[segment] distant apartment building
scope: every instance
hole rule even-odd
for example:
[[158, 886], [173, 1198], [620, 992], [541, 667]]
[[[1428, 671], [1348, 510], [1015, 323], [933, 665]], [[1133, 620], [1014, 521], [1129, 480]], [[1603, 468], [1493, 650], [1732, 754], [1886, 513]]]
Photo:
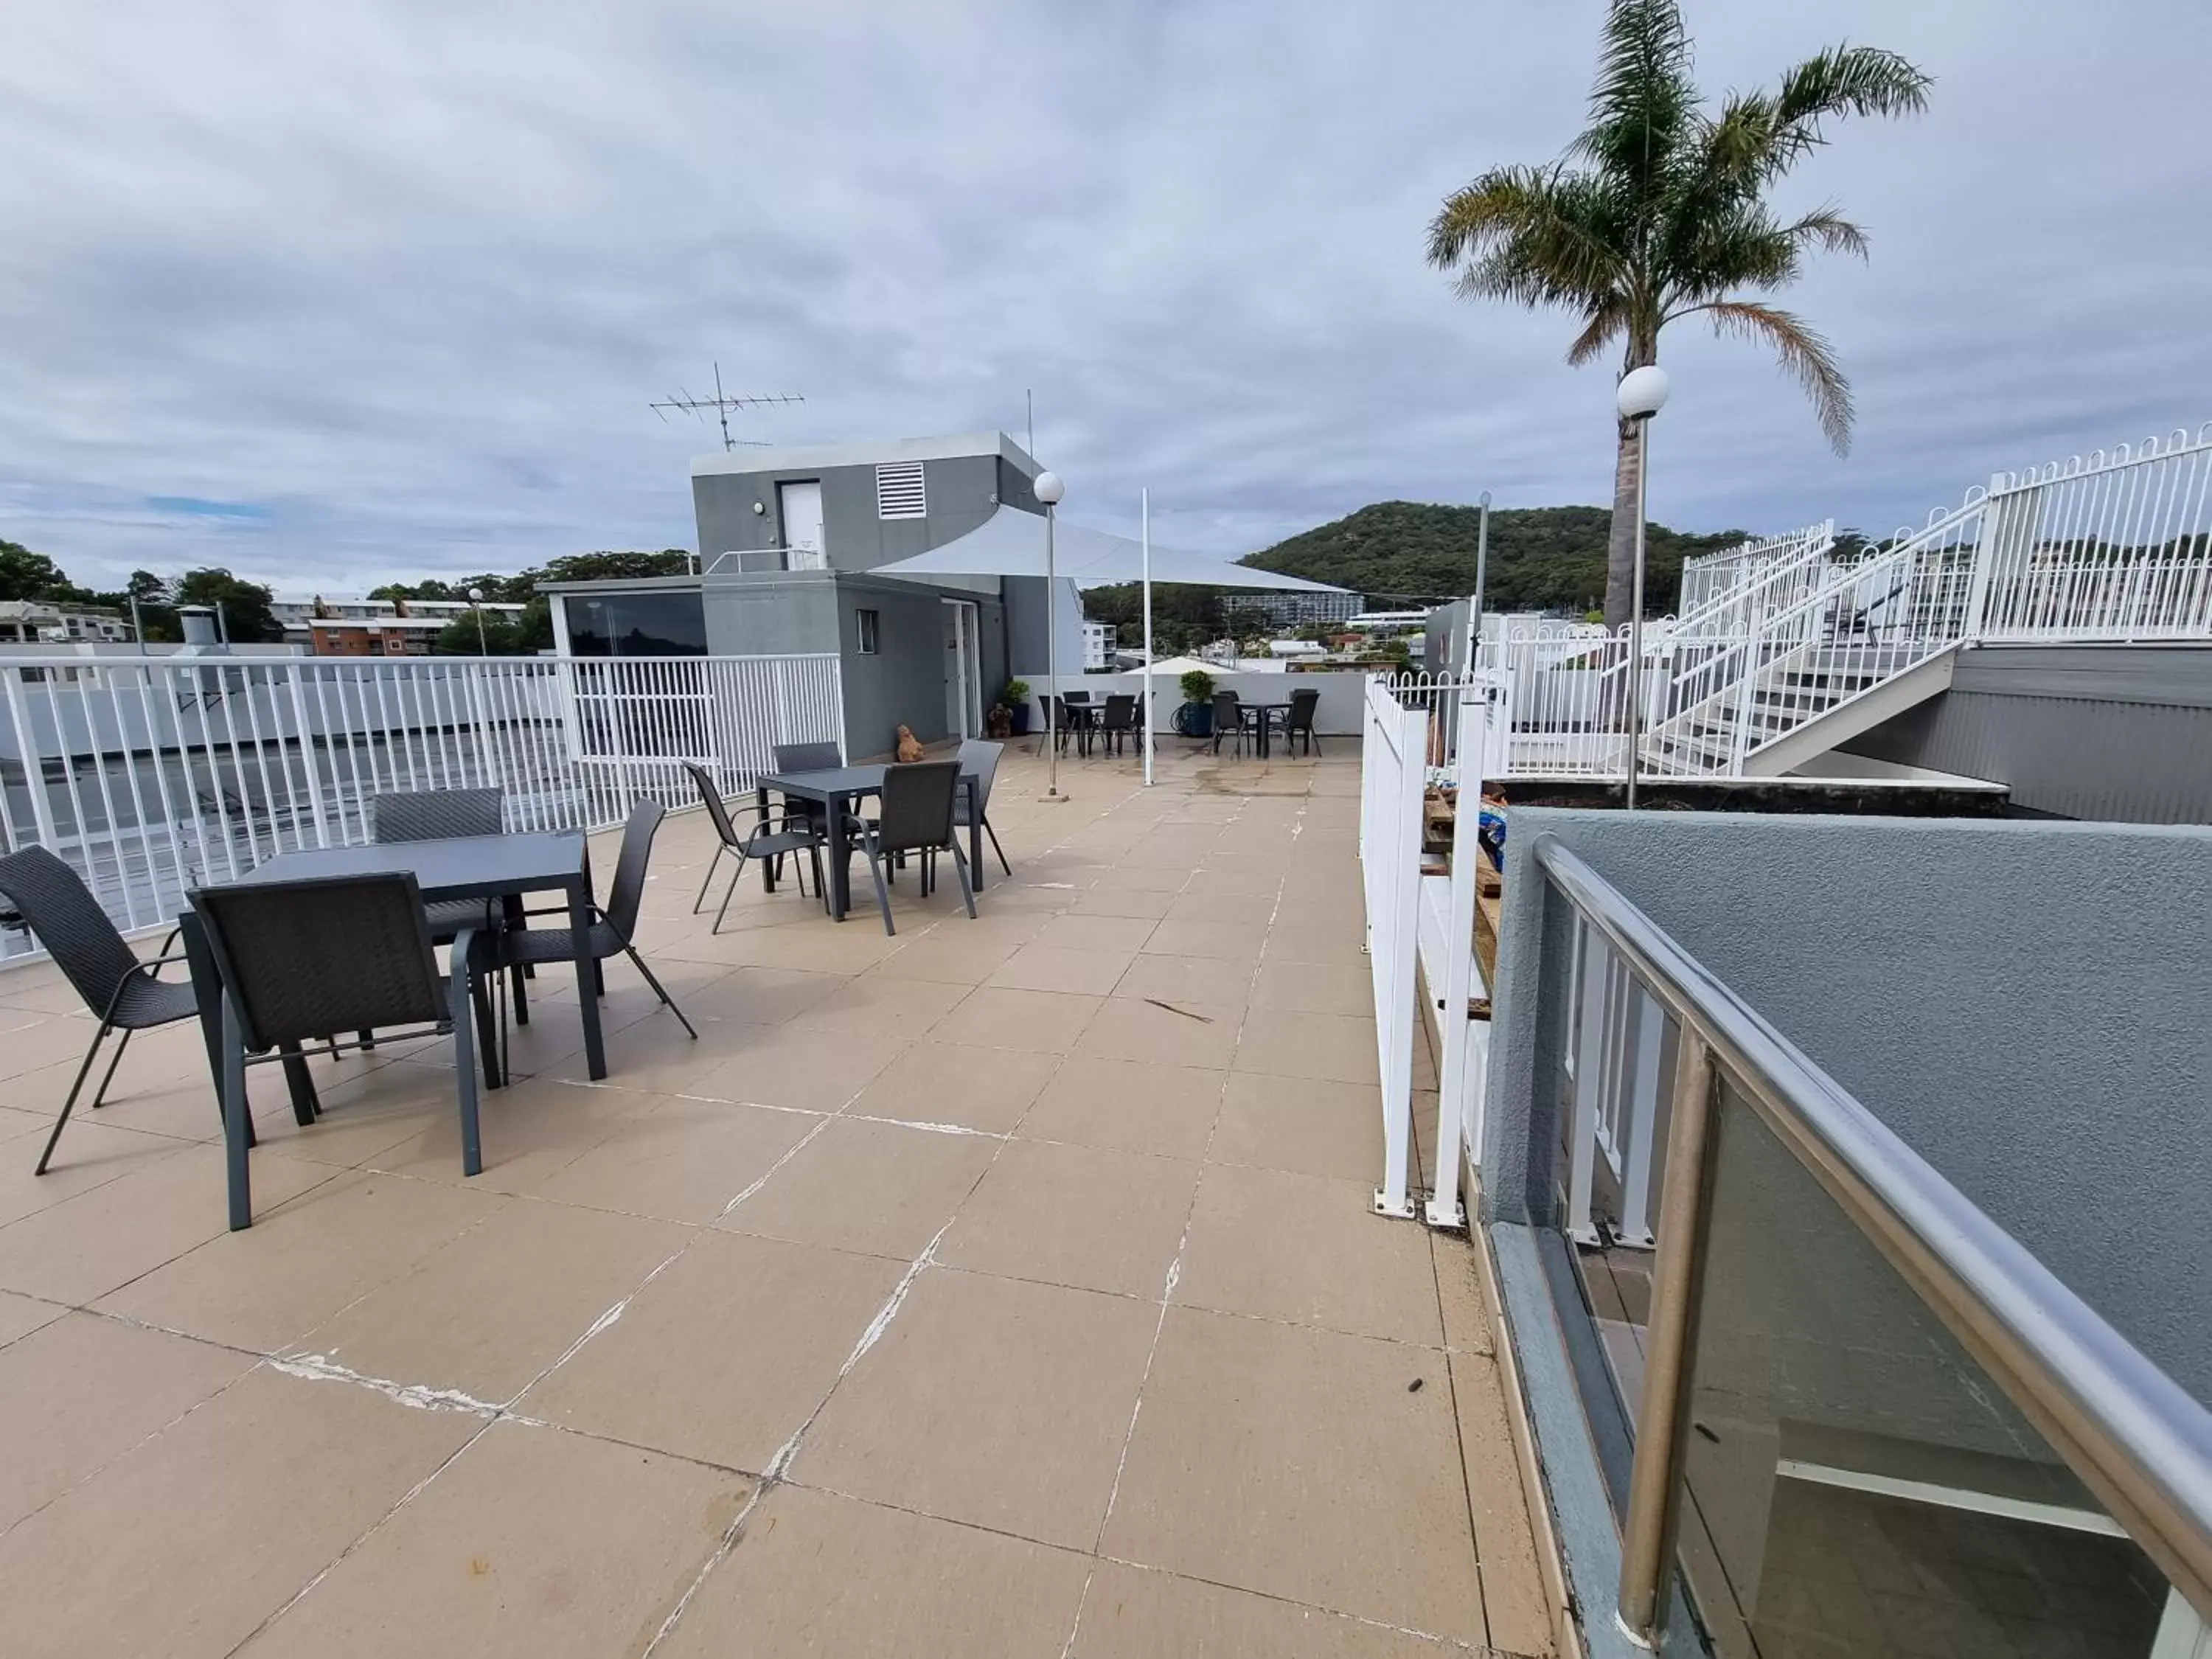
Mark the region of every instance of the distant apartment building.
[[[363, 618], [314, 617], [303, 625], [313, 655], [363, 658], [429, 655], [434, 638], [447, 627], [449, 619], [391, 617]], [[294, 638], [293, 629], [288, 625], [288, 640]]]
[[0, 642], [29, 645], [125, 642], [134, 637], [127, 616], [114, 608], [34, 600], [0, 601]]
[[1114, 668], [1116, 646], [1116, 631], [1114, 625], [1087, 621], [1083, 622], [1083, 666], [1085, 672], [1106, 672]]
[[1364, 610], [1364, 596], [1350, 592], [1267, 593], [1239, 593], [1230, 602], [1236, 610], [1263, 616], [1270, 625], [1278, 628], [1296, 628], [1322, 623], [1346, 621]]
[[387, 656], [427, 654], [437, 634], [453, 620], [480, 611], [488, 617], [518, 621], [526, 607], [517, 603], [413, 599], [398, 600], [342, 595], [335, 597], [284, 595], [271, 601], [271, 614], [284, 629], [285, 642], [318, 655]]

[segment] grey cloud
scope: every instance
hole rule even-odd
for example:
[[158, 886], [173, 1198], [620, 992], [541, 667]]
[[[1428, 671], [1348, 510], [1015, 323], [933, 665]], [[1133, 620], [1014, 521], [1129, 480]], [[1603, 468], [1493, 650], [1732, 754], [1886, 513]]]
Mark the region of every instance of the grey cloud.
[[[1073, 517], [1127, 529], [1149, 484], [1162, 538], [1239, 551], [1376, 498], [1604, 501], [1610, 485], [1609, 375], [1564, 367], [1567, 319], [1462, 303], [1420, 259], [1424, 225], [1443, 193], [1490, 163], [1550, 156], [1578, 125], [1598, 5], [1153, 4], [1141, 7], [325, 4], [13, 8], [0, 21], [0, 140], [19, 161], [0, 179], [0, 533], [46, 548], [85, 577], [216, 560], [297, 586], [523, 563], [585, 547], [689, 543], [688, 458], [714, 444], [711, 428], [659, 422], [645, 405], [721, 362], [732, 389], [804, 392], [805, 405], [741, 419], [745, 435], [788, 441], [1020, 426], [1024, 388], [1036, 388], [1041, 452], [1069, 478]], [[1828, 262], [1787, 300], [1832, 334], [1856, 379], [1863, 421], [1852, 456], [1831, 457], [1795, 391], [1753, 349], [1678, 330], [1665, 347], [1678, 392], [1656, 439], [1654, 512], [1685, 526], [1769, 528], [1829, 515], [1873, 529], [1920, 517], [1991, 471], [2204, 418], [2205, 161], [2182, 126], [2212, 22], [2182, 0], [2080, 9], [2045, 0], [1784, 6], [1690, 0], [1707, 85], [1746, 84], [1842, 36], [1898, 47], [1940, 76], [1925, 121], [1846, 131], [1790, 185], [1793, 203], [1836, 199], [1874, 229], [1873, 263]], [[155, 510], [159, 496], [254, 503], [258, 521]]]

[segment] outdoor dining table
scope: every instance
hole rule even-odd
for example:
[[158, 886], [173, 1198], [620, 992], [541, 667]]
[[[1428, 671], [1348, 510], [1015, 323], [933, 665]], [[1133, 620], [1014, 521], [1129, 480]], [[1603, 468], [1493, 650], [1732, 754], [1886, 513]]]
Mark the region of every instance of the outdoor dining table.
[[[851, 829], [858, 801], [881, 793], [889, 764], [876, 763], [811, 770], [799, 770], [764, 775], [757, 781], [757, 799], [764, 813], [770, 792], [820, 805], [826, 808], [830, 879], [834, 918], [842, 921], [851, 907], [848, 859], [856, 844]], [[963, 767], [958, 780], [969, 799], [969, 866], [973, 888], [980, 892], [985, 885], [981, 846], [981, 820], [976, 773]], [[763, 866], [764, 890], [774, 891], [773, 865]]]
[[[278, 854], [228, 884], [246, 884], [398, 872], [413, 873], [423, 900], [495, 899], [554, 890], [566, 894], [572, 936], [587, 943], [592, 921], [590, 872], [586, 839], [580, 831], [559, 831], [302, 849]], [[223, 1077], [222, 980], [196, 914], [188, 908], [177, 918], [219, 1103]], [[606, 1067], [594, 963], [586, 951], [574, 958], [588, 1073], [594, 1081], [605, 1078]], [[302, 1056], [287, 1054], [283, 1062], [296, 1120], [311, 1122], [319, 1108], [312, 1075]], [[343, 951], [343, 940], [332, 941], [333, 951]]]

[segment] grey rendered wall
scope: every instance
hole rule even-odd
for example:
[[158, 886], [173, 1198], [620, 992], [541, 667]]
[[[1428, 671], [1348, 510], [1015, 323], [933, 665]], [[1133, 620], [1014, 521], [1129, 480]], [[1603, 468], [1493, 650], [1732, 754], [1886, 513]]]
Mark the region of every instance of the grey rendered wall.
[[1010, 479], [1027, 487], [1018, 471], [994, 453], [925, 461], [926, 519], [885, 520], [878, 517], [872, 465], [694, 477], [693, 489], [702, 566], [723, 551], [758, 550], [784, 546], [776, 487], [779, 483], [818, 481], [822, 489], [824, 547], [832, 569], [861, 572], [941, 545], [977, 527], [992, 514], [1003, 483]]
[[2212, 1400], [2212, 1280], [2188, 1267], [2212, 1221], [2212, 830], [2027, 821], [1929, 821], [1517, 809], [1512, 814], [1483, 1160], [1486, 1207], [1496, 1219], [1552, 1224], [1568, 934], [1566, 908], [1534, 874], [1529, 848], [1540, 835], [1557, 835], [2185, 1385]]
[[[946, 738], [943, 610], [937, 592], [893, 579], [857, 580], [848, 577], [836, 582], [848, 751], [854, 761], [890, 754], [896, 744], [896, 726], [905, 723], [923, 743], [933, 743]], [[859, 653], [858, 612], [864, 608], [878, 611], [879, 653], [867, 657]]]
[[1984, 647], [1962, 653], [1948, 691], [1862, 735], [1844, 746], [1846, 752], [2006, 782], [2016, 805], [2072, 817], [2148, 823], [2212, 823], [2212, 647], [2092, 645], [2043, 647]]
[[801, 572], [771, 577], [757, 574], [730, 581], [707, 580], [702, 587], [709, 649], [719, 656], [836, 652], [838, 648], [836, 582], [830, 572]]

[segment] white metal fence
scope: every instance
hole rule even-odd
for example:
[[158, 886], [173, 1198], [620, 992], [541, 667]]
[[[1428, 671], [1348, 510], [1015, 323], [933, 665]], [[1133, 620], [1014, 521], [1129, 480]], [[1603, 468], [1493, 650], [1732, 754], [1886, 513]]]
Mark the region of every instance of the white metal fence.
[[[2212, 425], [2018, 474], [2004, 473], [1881, 546], [1844, 557], [1836, 554], [1832, 521], [1686, 564], [1683, 611], [1644, 625], [1639, 776], [1735, 776], [1785, 763], [1780, 744], [1820, 719], [1964, 643], [2212, 640]], [[1578, 623], [1511, 622], [1482, 638], [1475, 654], [1475, 672], [1504, 678], [1513, 713], [1504, 775], [1620, 778], [1628, 764], [1628, 634]], [[1401, 702], [1435, 711], [1448, 730], [1462, 678], [1416, 675], [1395, 682]]]
[[[0, 853], [43, 844], [71, 863], [126, 931], [167, 925], [191, 885], [233, 878], [281, 851], [369, 840], [368, 801], [379, 793], [486, 787], [503, 788], [509, 830], [597, 829], [619, 823], [640, 797], [681, 806], [696, 798], [681, 763], [702, 763], [727, 793], [750, 787], [781, 742], [842, 739], [842, 688], [835, 656], [592, 659], [440, 658], [347, 660], [301, 657], [9, 656], [0, 659]], [[35, 948], [26, 933], [0, 929], [0, 956]]]
[[1382, 1214], [1411, 1216], [1407, 1173], [1411, 1137], [1411, 1075], [1420, 851], [1430, 721], [1426, 710], [1401, 706], [1380, 676], [1368, 680], [1364, 716], [1359, 847], [1365, 905], [1366, 938], [1374, 991], [1386, 1163], [1374, 1202]]

